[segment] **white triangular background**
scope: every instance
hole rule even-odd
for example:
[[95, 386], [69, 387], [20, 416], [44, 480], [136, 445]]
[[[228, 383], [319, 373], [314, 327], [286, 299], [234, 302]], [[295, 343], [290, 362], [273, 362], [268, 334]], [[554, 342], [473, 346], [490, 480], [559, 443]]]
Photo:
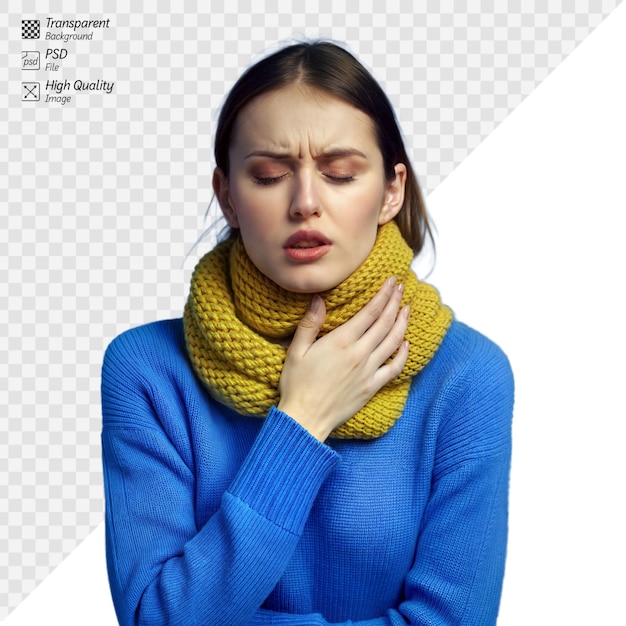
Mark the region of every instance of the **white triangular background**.
[[[622, 363], [626, 344], [622, 315], [625, 260], [624, 232], [626, 161], [626, 6], [620, 5], [427, 199], [439, 231], [437, 266], [428, 280], [438, 286], [445, 301], [452, 305], [457, 317], [489, 335], [503, 347], [513, 363], [517, 384], [509, 556], [499, 626], [625, 623], [623, 603], [626, 519], [623, 510], [623, 451], [625, 410], [621, 391], [625, 373]], [[3, 621], [6, 626], [112, 624], [116, 623], [107, 587], [104, 557], [104, 533], [102, 524]]]

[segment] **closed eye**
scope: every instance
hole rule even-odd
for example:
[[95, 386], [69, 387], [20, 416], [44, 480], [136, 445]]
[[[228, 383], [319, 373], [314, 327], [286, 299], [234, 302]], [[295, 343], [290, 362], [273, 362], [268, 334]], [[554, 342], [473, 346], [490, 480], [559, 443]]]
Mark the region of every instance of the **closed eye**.
[[262, 177], [254, 176], [254, 183], [260, 185], [267, 186], [272, 185], [278, 182], [288, 174], [284, 174], [276, 177]]
[[354, 176], [337, 176], [329, 174], [325, 174], [326, 178], [335, 183], [347, 183], [356, 180]]

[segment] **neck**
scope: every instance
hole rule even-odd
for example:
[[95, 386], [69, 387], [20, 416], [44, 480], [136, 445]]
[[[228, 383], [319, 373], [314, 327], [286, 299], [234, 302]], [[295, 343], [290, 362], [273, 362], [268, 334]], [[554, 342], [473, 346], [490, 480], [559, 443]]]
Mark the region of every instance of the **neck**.
[[[249, 259], [240, 240], [228, 240], [203, 257], [195, 269], [184, 319], [186, 345], [195, 371], [216, 399], [243, 414], [264, 417], [271, 406], [279, 401], [278, 386], [287, 347], [310, 302], [311, 295], [286, 291], [264, 276]], [[412, 253], [395, 224], [391, 222], [380, 228], [373, 250], [363, 264], [340, 285], [322, 294], [326, 304], [326, 318], [320, 334], [329, 332], [351, 319], [376, 293], [385, 279], [394, 275], [404, 284], [403, 305], [410, 304], [412, 313], [406, 333], [411, 348], [404, 370], [383, 388], [352, 418], [332, 433], [337, 438], [372, 438], [384, 434], [401, 415], [412, 378], [426, 365], [438, 348], [452, 319], [452, 312], [441, 303], [435, 288], [417, 280], [411, 269]]]

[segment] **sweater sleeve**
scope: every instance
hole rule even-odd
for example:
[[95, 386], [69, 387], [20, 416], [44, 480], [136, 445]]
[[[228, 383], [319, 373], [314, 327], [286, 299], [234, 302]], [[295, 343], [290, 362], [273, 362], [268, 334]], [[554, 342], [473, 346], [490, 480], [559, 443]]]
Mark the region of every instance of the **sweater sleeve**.
[[250, 626], [495, 626], [497, 617], [502, 581], [507, 533], [506, 512], [508, 461], [504, 456], [469, 463], [443, 478], [435, 487], [427, 511], [428, 518], [421, 533], [417, 558], [405, 581], [405, 600], [397, 607], [390, 607], [385, 615], [361, 621], [329, 622], [320, 614], [290, 615], [260, 609], [249, 622]]
[[221, 499], [221, 506], [200, 529], [195, 524], [195, 487], [193, 473], [160, 423], [157, 409], [142, 390], [141, 369], [136, 363], [136, 355], [129, 356], [118, 346], [107, 351], [103, 368], [102, 389], [103, 428], [102, 439], [106, 511], [107, 568], [116, 614], [121, 625], [176, 624], [184, 625], [227, 624], [234, 626], [248, 623], [282, 575], [297, 544], [319, 488], [339, 460], [339, 456], [282, 413], [272, 408], [239, 472]]
[[[460, 375], [450, 382], [443, 421], [439, 430], [435, 463], [430, 495], [421, 522], [415, 559], [406, 577], [404, 599], [398, 606], [389, 608], [385, 615], [363, 621], [346, 621], [342, 626], [492, 626], [496, 623], [503, 580], [508, 528], [508, 495], [511, 448], [511, 423], [513, 404], [513, 378], [507, 358], [494, 344], [488, 344], [479, 362], [468, 362]], [[249, 626], [279, 625], [286, 626], [330, 626], [322, 615], [294, 616], [261, 610], [255, 614]]]
[[[321, 614], [293, 615], [263, 610], [258, 611], [248, 626], [377, 626], [495, 626], [497, 618], [502, 579], [506, 541], [506, 517], [505, 513], [507, 463], [504, 457], [470, 464], [445, 478], [435, 489], [428, 509], [429, 519], [420, 539], [420, 547], [416, 561], [405, 581], [406, 599], [397, 607], [390, 607], [385, 615], [363, 621], [329, 622]], [[472, 506], [471, 501], [485, 497], [488, 506]]]
[[410, 624], [426, 624], [470, 626], [490, 626], [496, 624], [504, 574], [508, 529], [508, 503], [511, 454], [511, 432], [514, 396], [513, 375], [507, 358], [497, 346], [487, 341], [482, 346], [478, 357], [470, 359], [454, 384], [455, 390], [451, 395], [454, 399], [439, 429], [430, 497], [422, 519], [415, 562], [406, 580], [405, 591], [408, 600], [399, 607]]

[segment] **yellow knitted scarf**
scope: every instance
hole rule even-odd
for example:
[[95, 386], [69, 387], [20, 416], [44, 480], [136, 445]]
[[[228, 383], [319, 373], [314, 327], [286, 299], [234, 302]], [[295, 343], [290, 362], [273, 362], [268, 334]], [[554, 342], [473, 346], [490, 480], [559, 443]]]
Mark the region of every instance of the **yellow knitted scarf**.
[[[190, 294], [184, 311], [184, 327], [187, 350], [196, 373], [216, 399], [242, 414], [262, 417], [279, 401], [278, 386], [287, 348], [275, 341], [292, 335], [310, 303], [311, 295], [284, 290], [260, 272], [248, 257], [240, 238], [220, 243], [200, 260], [192, 276]], [[413, 256], [394, 221], [380, 227], [373, 250], [361, 266], [337, 287], [321, 294], [325, 301], [327, 313], [321, 334], [325, 334], [348, 320], [370, 300], [389, 276], [396, 276], [405, 286], [402, 305], [411, 304], [411, 315], [405, 338], [410, 342], [410, 353], [402, 373], [386, 385], [355, 415], [331, 433], [333, 437], [369, 439], [379, 437], [389, 430], [402, 413], [412, 377], [425, 367], [438, 348], [452, 320], [452, 313], [441, 301], [435, 288], [418, 280], [410, 267]]]

